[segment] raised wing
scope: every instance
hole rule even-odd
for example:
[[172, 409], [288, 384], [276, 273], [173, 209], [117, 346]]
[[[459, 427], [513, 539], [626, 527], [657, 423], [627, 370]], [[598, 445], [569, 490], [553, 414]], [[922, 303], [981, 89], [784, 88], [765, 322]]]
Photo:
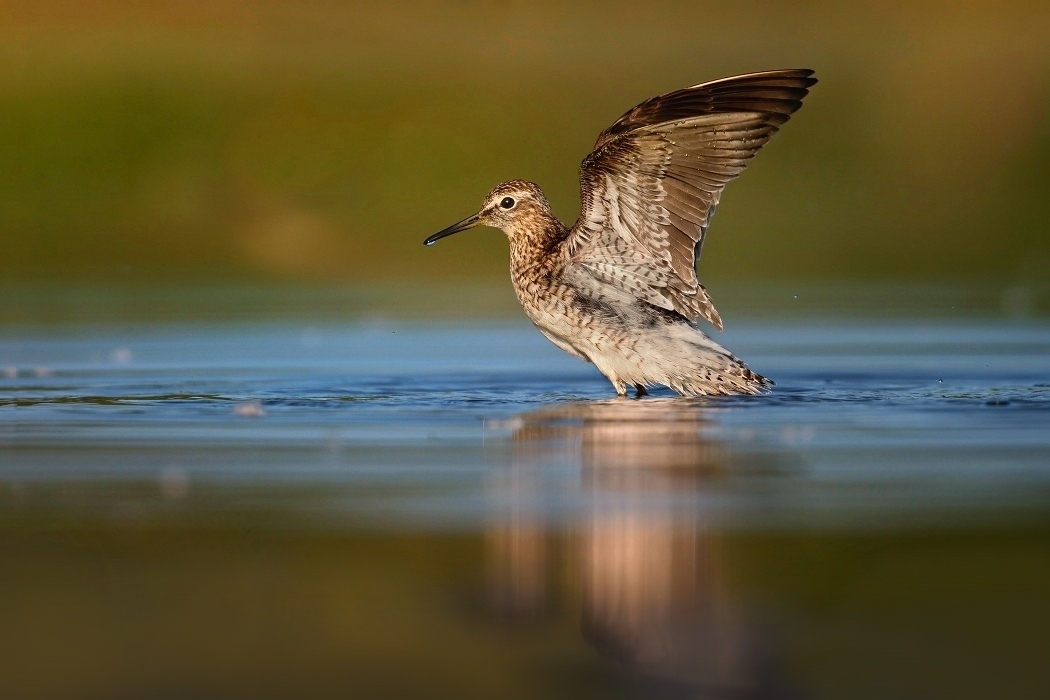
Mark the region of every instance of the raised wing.
[[571, 262], [604, 283], [618, 287], [651, 304], [678, 313], [694, 323], [701, 316], [721, 330], [722, 322], [703, 286], [698, 283], [695, 267], [711, 217], [724, 186], [742, 172], [749, 161], [799, 106], [815, 81], [809, 69], [768, 71], [722, 79], [651, 98], [626, 113], [599, 136], [594, 150], [581, 165], [582, 212], [567, 241]]

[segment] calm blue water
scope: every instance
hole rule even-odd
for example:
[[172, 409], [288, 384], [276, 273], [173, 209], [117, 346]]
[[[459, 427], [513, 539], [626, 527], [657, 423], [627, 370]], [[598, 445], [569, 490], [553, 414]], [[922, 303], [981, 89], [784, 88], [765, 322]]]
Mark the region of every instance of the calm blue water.
[[1046, 697], [1046, 629], [1050, 615], [1050, 325], [1042, 322], [795, 323], [735, 324], [722, 342], [778, 384], [769, 396], [688, 401], [657, 391], [652, 398], [619, 400], [593, 367], [564, 355], [526, 325], [304, 325], [288, 324], [8, 328], [0, 333], [0, 571], [0, 650], [12, 663], [8, 691], [42, 697], [343, 697], [366, 688], [377, 696], [544, 697], [939, 697]]
[[[326, 520], [414, 527], [475, 527], [494, 505], [488, 476], [527, 462], [542, 474], [528, 506], [552, 518], [570, 517], [593, 500], [579, 488], [580, 442], [594, 425], [617, 425], [616, 445], [630, 445], [629, 467], [659, 467], [669, 429], [690, 450], [700, 445], [725, 452], [726, 481], [698, 492], [675, 493], [672, 500], [745, 525], [761, 522], [886, 525], [884, 509], [909, 517], [964, 518], [984, 512], [1042, 512], [1050, 494], [1050, 325], [915, 323], [904, 325], [755, 325], [726, 333], [725, 344], [778, 384], [768, 397], [685, 401], [657, 391], [652, 399], [616, 401], [608, 383], [591, 366], [560, 353], [529, 327], [275, 326], [78, 329], [4, 334], [0, 347], [0, 478], [17, 491], [38, 482], [168, 480], [189, 494], [195, 486], [237, 484], [245, 488], [279, 482], [324, 485], [327, 490], [293, 506]], [[559, 426], [573, 436], [534, 435], [531, 424]], [[520, 456], [523, 445], [549, 453], [546, 458]]]

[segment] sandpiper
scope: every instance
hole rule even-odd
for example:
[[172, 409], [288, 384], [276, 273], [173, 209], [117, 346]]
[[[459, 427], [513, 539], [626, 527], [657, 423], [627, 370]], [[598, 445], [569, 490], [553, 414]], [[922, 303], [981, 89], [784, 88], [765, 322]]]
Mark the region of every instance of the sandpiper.
[[482, 224], [502, 229], [509, 239], [511, 282], [527, 315], [544, 335], [564, 351], [595, 364], [622, 397], [632, 384], [641, 397], [648, 386], [663, 385], [688, 396], [762, 393], [773, 382], [747, 368], [744, 363], [705, 335], [697, 326], [701, 316], [722, 331], [722, 320], [695, 271], [707, 230], [724, 186], [743, 171], [752, 157], [793, 114], [816, 80], [809, 69], [785, 69], [728, 77], [650, 98], [627, 112], [601, 134], [580, 168], [582, 209], [576, 224], [567, 228], [555, 216], [538, 185], [521, 179], [502, 183], [492, 190], [477, 213], [425, 239], [426, 244]]

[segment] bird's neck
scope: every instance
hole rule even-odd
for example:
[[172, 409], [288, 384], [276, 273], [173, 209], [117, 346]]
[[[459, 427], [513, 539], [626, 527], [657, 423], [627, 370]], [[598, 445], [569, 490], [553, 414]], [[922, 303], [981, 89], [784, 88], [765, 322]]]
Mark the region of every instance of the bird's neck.
[[567, 227], [552, 214], [545, 213], [540, 216], [532, 217], [527, 221], [516, 224], [508, 233], [510, 245], [512, 269], [523, 270], [551, 264], [557, 256], [558, 252], [568, 233]]

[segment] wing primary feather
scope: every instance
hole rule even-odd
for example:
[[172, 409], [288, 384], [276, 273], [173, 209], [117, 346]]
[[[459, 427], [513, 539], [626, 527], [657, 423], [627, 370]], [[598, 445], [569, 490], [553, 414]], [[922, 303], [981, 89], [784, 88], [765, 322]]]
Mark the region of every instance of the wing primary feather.
[[595, 147], [581, 165], [582, 212], [565, 243], [571, 261], [603, 284], [611, 285], [663, 310], [676, 313], [693, 323], [702, 316], [721, 331], [723, 323], [705, 288], [697, 280], [696, 267], [716, 205], [726, 184], [742, 173], [752, 158], [799, 108], [816, 80], [810, 69], [788, 69], [734, 76], [655, 96], [630, 109], [599, 135]]

